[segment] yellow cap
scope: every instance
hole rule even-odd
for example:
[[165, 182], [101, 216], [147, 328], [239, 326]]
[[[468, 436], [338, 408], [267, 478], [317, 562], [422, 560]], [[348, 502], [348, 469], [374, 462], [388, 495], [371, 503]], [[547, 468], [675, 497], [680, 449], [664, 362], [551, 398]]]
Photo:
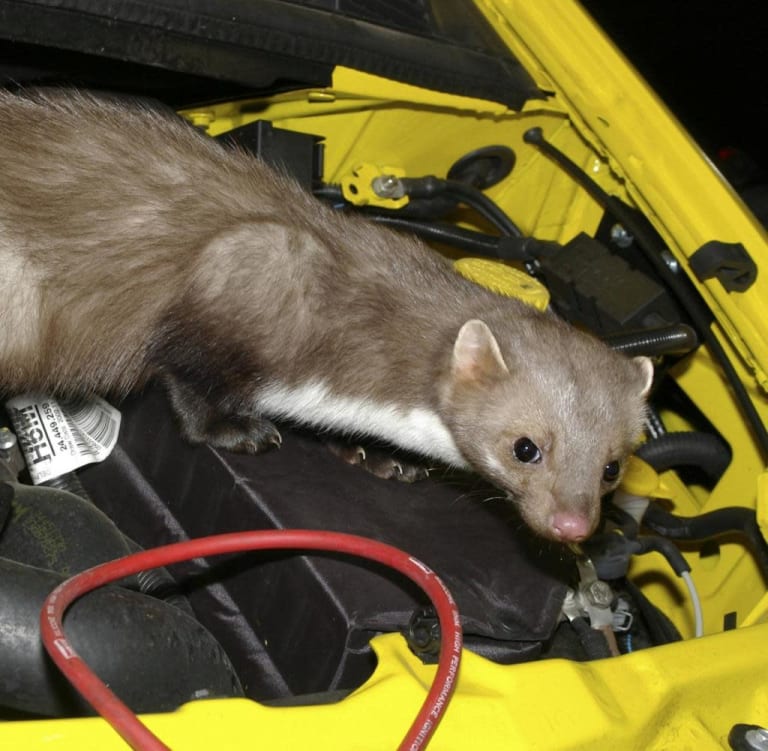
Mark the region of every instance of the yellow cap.
[[676, 496], [675, 485], [670, 483], [649, 464], [635, 455], [630, 455], [627, 460], [625, 470], [620, 485], [620, 490], [627, 494], [641, 497], [674, 500]]
[[466, 278], [498, 294], [517, 298], [540, 310], [546, 310], [549, 304], [549, 294], [547, 289], [535, 279], [526, 273], [503, 263], [499, 261], [477, 258], [463, 258], [454, 262], [455, 269]]
[[621, 484], [621, 489], [626, 492], [632, 495], [647, 497], [656, 497], [659, 487], [660, 479], [658, 473], [646, 462], [636, 456], [630, 456], [627, 460], [625, 469]]

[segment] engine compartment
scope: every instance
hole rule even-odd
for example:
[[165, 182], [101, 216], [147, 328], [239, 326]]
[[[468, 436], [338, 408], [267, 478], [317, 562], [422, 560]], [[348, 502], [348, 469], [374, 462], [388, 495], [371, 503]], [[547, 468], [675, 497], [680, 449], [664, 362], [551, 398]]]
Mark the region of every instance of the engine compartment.
[[[424, 235], [450, 257], [490, 258], [519, 275], [481, 280], [505, 293], [548, 302], [560, 315], [628, 352], [653, 355], [657, 372], [640, 463], [605, 514], [607, 526], [585, 550], [591, 562], [521, 534], [510, 511], [472, 478], [441, 474], [414, 486], [383, 482], [336, 461], [308, 433], [290, 432], [281, 451], [260, 458], [241, 457], [182, 444], [160, 392], [152, 390], [122, 403], [121, 440], [108, 459], [79, 472], [94, 503], [129, 537], [144, 548], [201, 534], [245, 528], [332, 527], [398, 543], [439, 571], [459, 602], [468, 648], [498, 667], [542, 657], [601, 658], [611, 651], [589, 652], [573, 623], [610, 625], [618, 652], [633, 660], [640, 649], [686, 639], [681, 655], [690, 662], [696, 633], [715, 635], [765, 620], [766, 545], [759, 528], [764, 519], [760, 423], [765, 413], [759, 324], [749, 323], [763, 279], [755, 276], [759, 256], [738, 250], [730, 231], [702, 242], [670, 223], [676, 176], [662, 196], [655, 174], [638, 181], [644, 161], [596, 134], [572, 90], [564, 94], [556, 67], [536, 80], [544, 96], [530, 98], [516, 111], [499, 102], [428, 90], [338, 66], [331, 84], [181, 109], [189, 123], [292, 170], [321, 200]], [[368, 639], [382, 633], [405, 632], [413, 643], [434, 625], [418, 594], [398, 580], [333, 557], [275, 555], [180, 566], [171, 571], [200, 621], [228, 656], [245, 695], [261, 702], [316, 704], [339, 699], [376, 676], [377, 659]], [[446, 181], [458, 164], [459, 181], [478, 187], [520, 232], [493, 226], [493, 218], [447, 192], [404, 200], [397, 185], [433, 176]], [[535, 128], [571, 165], [552, 159], [529, 135]], [[712, 195], [736, 202], [712, 172], [702, 182]], [[640, 524], [633, 516], [635, 498], [643, 505], [655, 499]], [[734, 226], [750, 224], [737, 206], [728, 218]], [[680, 572], [688, 568], [698, 594], [693, 595]], [[611, 546], [617, 536], [629, 542], [620, 551]], [[688, 222], [706, 207], [682, 212]], [[477, 265], [462, 270], [480, 281]], [[46, 712], [31, 706], [20, 711], [45, 716]], [[738, 676], [739, 659], [728, 662]], [[6, 720], [20, 709], [7, 707]], [[626, 105], [616, 101], [616, 117]]]
[[[605, 514], [605, 529], [583, 546], [587, 558], [530, 536], [515, 519], [514, 510], [491, 488], [470, 477], [444, 471], [412, 486], [383, 481], [340, 463], [307, 432], [291, 432], [280, 450], [256, 459], [183, 444], [161, 391], [152, 390], [121, 404], [121, 439], [109, 458], [79, 471], [88, 495], [119, 529], [142, 548], [234, 529], [301, 528], [342, 530], [393, 543], [435, 566], [458, 601], [467, 648], [504, 665], [555, 655], [586, 660], [677, 640], [692, 627], [693, 604], [686, 591], [675, 612], [663, 616], [626, 577], [632, 553], [666, 552], [678, 577], [693, 567], [666, 540], [650, 533], [675, 527], [666, 517], [640, 534], [639, 521], [625, 510], [627, 496], [635, 497], [630, 476]], [[487, 142], [438, 170], [445, 178], [413, 176], [405, 158], [394, 168], [361, 163], [348, 175], [334, 165], [338, 113], [335, 101], [328, 124], [323, 117], [263, 119], [263, 105], [235, 104], [182, 113], [193, 124], [219, 136], [226, 146], [251, 149], [261, 158], [288, 171], [323, 200], [431, 239], [438, 228], [441, 249], [463, 257], [456, 268], [472, 279], [479, 267], [497, 273], [489, 282], [501, 293], [522, 295], [539, 306], [550, 305], [574, 325], [585, 327], [626, 353], [656, 356], [658, 385], [648, 417], [644, 473], [682, 471], [688, 487], [713, 488], [731, 463], [731, 450], [667, 373], [699, 346], [692, 319], [639, 249], [639, 242], [615, 216], [629, 216], [638, 232], [652, 233], [631, 207], [600, 206], [570, 174], [568, 220], [580, 205], [582, 223], [591, 218], [593, 237], [582, 230], [565, 244], [558, 242], [565, 228], [542, 239], [546, 223], [527, 235], [484, 196], [510, 182], [495, 201], [517, 200], [516, 173], [550, 169], [549, 185], [561, 178], [562, 164], [544, 160], [525, 118], [510, 119], [520, 136], [519, 152]], [[301, 558], [277, 554], [206, 564], [179, 565], [171, 572], [197, 617], [229, 655], [246, 696], [263, 702], [348, 692], [370, 678], [376, 664], [368, 641], [379, 633], [401, 632], [424, 661], [434, 660], [435, 634], [428, 649], [419, 644], [418, 636], [435, 628], [435, 618], [419, 595], [397, 579], [327, 555]], [[677, 516], [679, 537], [705, 540], [698, 560], [706, 561], [721, 535], [730, 534], [741, 557], [753, 560], [737, 526], [701, 524], [694, 535]], [[354, 141], [365, 154], [365, 134], [389, 130], [392, 111], [373, 109]], [[24, 564], [41, 565], [12, 544], [16, 508], [4, 536], [10, 557]], [[16, 412], [16, 427], [29, 460], [40, 460], [40, 448], [30, 446]], [[565, 148], [572, 133], [564, 120], [550, 133]], [[746, 540], [764, 562], [767, 550], [759, 532]], [[694, 430], [668, 432], [669, 417], [685, 420]], [[298, 108], [297, 93], [267, 106]], [[60, 520], [53, 520], [62, 541], [73, 537]], [[324, 134], [286, 129], [300, 124]], [[721, 614], [726, 626], [734, 620], [733, 612]], [[626, 545], [616, 546], [617, 529]], [[603, 628], [607, 642], [594, 637]]]

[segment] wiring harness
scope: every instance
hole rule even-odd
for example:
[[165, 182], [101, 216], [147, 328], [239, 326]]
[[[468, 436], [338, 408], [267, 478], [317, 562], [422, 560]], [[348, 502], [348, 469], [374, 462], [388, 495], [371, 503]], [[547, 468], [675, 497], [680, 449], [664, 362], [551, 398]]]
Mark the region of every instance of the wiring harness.
[[89, 569], [63, 582], [46, 598], [40, 617], [42, 641], [50, 656], [71, 683], [91, 705], [121, 736], [135, 751], [169, 751], [169, 747], [153, 734], [139, 719], [93, 672], [79, 656], [66, 638], [62, 622], [66, 610], [76, 599], [97, 588], [148, 569], [206, 556], [258, 550], [332, 551], [371, 560], [396, 570], [418, 585], [430, 598], [438, 616], [442, 638], [436, 675], [424, 703], [399, 747], [399, 751], [417, 751], [427, 745], [444, 713], [454, 689], [460, 663], [463, 640], [458, 610], [451, 594], [435, 573], [424, 564], [397, 548], [362, 537], [342, 533], [308, 530], [258, 530], [218, 535], [177, 543], [130, 555]]

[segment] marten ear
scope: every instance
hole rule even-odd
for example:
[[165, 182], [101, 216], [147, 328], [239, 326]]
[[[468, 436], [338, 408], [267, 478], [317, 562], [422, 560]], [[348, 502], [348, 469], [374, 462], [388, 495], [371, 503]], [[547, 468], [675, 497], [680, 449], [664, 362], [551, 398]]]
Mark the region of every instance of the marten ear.
[[649, 394], [653, 380], [654, 374], [654, 370], [652, 362], [649, 357], [642, 357], [638, 356], [633, 358], [633, 362], [637, 364], [641, 379], [642, 388], [641, 397], [644, 398]]
[[474, 319], [468, 321], [461, 327], [454, 344], [452, 360], [452, 373], [455, 380], [464, 381], [480, 381], [488, 379], [494, 379], [507, 375], [509, 371], [503, 359], [498, 343], [487, 325], [481, 320]]

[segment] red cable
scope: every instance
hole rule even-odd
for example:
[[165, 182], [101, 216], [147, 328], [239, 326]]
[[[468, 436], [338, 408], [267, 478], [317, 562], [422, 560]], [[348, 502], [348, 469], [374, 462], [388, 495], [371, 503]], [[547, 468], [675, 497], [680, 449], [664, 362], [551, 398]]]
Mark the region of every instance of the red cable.
[[462, 638], [458, 611], [450, 593], [434, 572], [418, 560], [398, 549], [380, 542], [349, 534], [307, 530], [260, 530], [217, 535], [160, 547], [135, 554], [91, 568], [63, 582], [47, 597], [40, 615], [42, 641], [50, 656], [77, 690], [135, 751], [170, 751], [90, 669], [71, 646], [63, 631], [62, 622], [65, 611], [77, 598], [96, 588], [142, 571], [200, 557], [252, 550], [271, 550], [280, 549], [333, 551], [372, 560], [395, 569], [413, 581], [428, 595], [436, 609], [441, 629], [442, 639], [437, 672], [423, 705], [397, 751], [416, 751], [425, 747], [441, 719], [453, 692], [461, 656]]

